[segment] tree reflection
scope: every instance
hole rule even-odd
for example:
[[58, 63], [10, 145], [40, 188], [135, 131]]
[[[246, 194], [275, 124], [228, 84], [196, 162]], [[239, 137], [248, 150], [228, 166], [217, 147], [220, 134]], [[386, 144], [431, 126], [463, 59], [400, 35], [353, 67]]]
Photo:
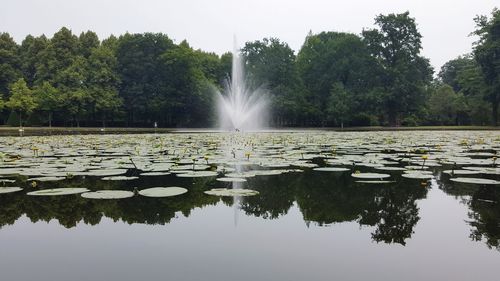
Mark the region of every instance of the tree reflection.
[[[265, 176], [250, 178], [244, 187], [257, 190], [261, 194], [251, 197], [244, 197], [238, 200], [239, 207], [247, 214], [268, 219], [274, 219], [286, 215], [295, 202], [307, 224], [312, 222], [321, 225], [355, 221], [362, 225], [373, 226], [372, 239], [378, 242], [405, 244], [406, 239], [410, 238], [419, 219], [416, 200], [425, 197], [426, 189], [417, 182], [400, 179], [395, 184], [379, 185], [354, 183], [349, 173], [333, 173], [308, 170], [302, 173], [289, 173], [277, 176]], [[99, 224], [104, 217], [128, 223], [159, 224], [168, 224], [179, 212], [188, 217], [194, 208], [217, 204], [219, 202], [229, 205], [236, 204], [232, 197], [220, 198], [203, 194], [204, 191], [222, 185], [213, 178], [202, 178], [190, 179], [168, 176], [166, 177], [145, 178], [132, 182], [125, 181], [117, 182], [100, 180], [92, 178], [81, 179], [77, 178], [70, 181], [51, 183], [49, 187], [85, 187], [93, 189], [116, 189], [133, 190], [134, 186], [145, 188], [156, 186], [165, 186], [165, 181], [170, 186], [188, 186], [189, 192], [179, 196], [168, 198], [148, 198], [140, 196], [118, 200], [91, 200], [83, 198], [79, 195], [44, 197], [27, 196], [23, 193], [0, 196], [0, 226], [11, 224], [24, 213], [32, 222], [57, 220], [60, 224], [68, 228], [74, 227], [81, 222], [92, 225]]]
[[470, 237], [474, 241], [482, 241], [490, 248], [500, 250], [500, 192], [497, 186], [479, 185], [464, 184], [451, 182], [448, 178], [443, 178], [438, 186], [450, 195], [461, 196], [462, 200], [469, 208], [468, 216], [470, 220], [468, 223], [472, 227]]

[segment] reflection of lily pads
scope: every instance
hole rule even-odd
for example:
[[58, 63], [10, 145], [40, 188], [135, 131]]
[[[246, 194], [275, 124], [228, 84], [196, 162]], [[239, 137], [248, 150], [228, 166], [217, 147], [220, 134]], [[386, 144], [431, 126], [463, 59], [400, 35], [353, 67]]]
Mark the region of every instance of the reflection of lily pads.
[[10, 193], [15, 192], [21, 191], [23, 189], [19, 187], [0, 187], [0, 194]]
[[224, 178], [219, 178], [215, 179], [218, 181], [227, 182], [246, 182], [246, 179], [242, 178], [234, 178], [228, 177], [222, 177]]
[[222, 196], [251, 196], [259, 194], [259, 192], [254, 190], [246, 189], [234, 189], [218, 188], [203, 192], [209, 195]]
[[154, 188], [149, 188], [138, 191], [140, 195], [148, 197], [168, 197], [180, 195], [186, 193], [188, 190], [184, 188], [180, 187], [152, 187]]
[[320, 167], [316, 168], [313, 168], [314, 171], [334, 172], [343, 172], [348, 171], [351, 169], [340, 167]]
[[86, 192], [90, 191], [86, 188], [56, 188], [52, 189], [47, 189], [35, 191], [27, 193], [27, 195], [38, 196], [51, 196], [68, 195], [77, 194]]
[[118, 199], [129, 198], [134, 196], [134, 193], [130, 191], [120, 190], [97, 190], [99, 191], [92, 192], [88, 192], [81, 194], [82, 197], [90, 199]]
[[473, 184], [492, 185], [499, 185], [500, 183], [500, 181], [492, 180], [493, 179], [474, 178], [462, 177], [458, 177], [456, 178], [451, 178], [450, 180], [455, 182]]
[[351, 177], [362, 179], [381, 179], [390, 177], [390, 175], [389, 174], [377, 173], [354, 173], [350, 175], [353, 176]]

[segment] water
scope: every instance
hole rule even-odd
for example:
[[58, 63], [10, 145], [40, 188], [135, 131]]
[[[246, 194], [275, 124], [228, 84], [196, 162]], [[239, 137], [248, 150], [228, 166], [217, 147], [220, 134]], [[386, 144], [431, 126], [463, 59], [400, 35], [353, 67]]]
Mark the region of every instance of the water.
[[217, 102], [219, 118], [219, 127], [224, 130], [236, 131], [255, 131], [265, 127], [269, 111], [269, 104], [264, 88], [251, 89], [247, 84], [244, 68], [244, 63], [240, 54], [237, 48], [236, 39], [235, 41], [233, 54], [231, 79], [226, 82], [224, 93], [217, 92]]
[[[76, 195], [55, 197], [31, 197], [22, 192], [0, 195], [0, 280], [158, 280], [463, 280], [497, 280], [500, 257], [500, 191], [497, 186], [456, 184], [441, 172], [451, 166], [429, 168], [435, 178], [429, 182], [402, 178], [399, 172], [390, 172], [395, 183], [384, 185], [357, 184], [349, 173], [318, 172], [308, 168], [301, 168], [304, 172], [292, 172], [274, 176], [249, 177], [243, 187], [259, 191], [260, 195], [249, 197], [215, 197], [202, 193], [210, 188], [231, 186], [211, 178], [180, 178], [173, 175], [140, 178], [133, 181], [103, 181], [96, 177], [77, 177], [58, 182], [40, 183], [41, 187], [86, 187], [92, 189], [127, 189], [160, 186], [181, 186], [189, 189], [188, 193], [172, 198], [149, 198], [138, 196], [121, 200], [89, 200]], [[338, 153], [349, 151], [349, 155], [370, 155], [365, 149], [380, 150], [382, 145], [397, 149], [400, 145], [389, 142], [391, 136], [404, 143], [407, 138], [417, 147], [430, 140], [446, 142], [463, 162], [466, 154], [462, 151], [480, 147], [481, 143], [460, 148], [457, 144], [463, 139], [483, 139], [495, 149], [498, 133], [455, 132], [343, 133], [314, 132], [310, 133], [268, 134], [260, 137], [273, 140], [258, 146], [262, 150], [280, 151], [282, 146], [304, 146], [304, 156], [318, 154], [317, 147], [329, 152], [336, 139]], [[98, 143], [110, 146], [101, 150], [103, 158], [125, 159], [120, 155], [135, 152], [135, 146], [150, 147], [139, 158], [161, 160], [170, 157], [156, 155], [150, 144], [163, 139], [174, 148], [183, 143], [194, 149], [200, 146], [196, 139], [213, 143], [212, 138], [225, 138], [229, 144], [242, 135], [182, 134], [178, 135], [110, 136], [50, 137], [51, 142], [60, 146], [57, 153], [68, 153], [63, 159], [85, 162], [85, 158], [100, 159], [96, 155], [78, 156], [67, 146], [75, 146], [86, 155], [85, 145]], [[46, 139], [13, 138], [9, 140], [0, 139], [0, 145], [27, 142]], [[356, 166], [362, 172], [375, 172], [372, 167]], [[325, 165], [319, 156], [310, 160], [320, 165]], [[479, 175], [483, 178], [499, 179], [499, 175]], [[488, 159], [486, 155], [476, 154], [475, 160]], [[32, 190], [27, 183], [19, 182], [27, 191]], [[245, 135], [251, 139], [257, 144], [257, 136]], [[255, 168], [241, 164], [243, 171]], [[32, 158], [39, 162], [50, 161], [43, 158]], [[278, 143], [278, 138], [285, 140], [288, 144]], [[250, 158], [258, 153], [257, 147]], [[128, 174], [137, 174], [133, 169]]]

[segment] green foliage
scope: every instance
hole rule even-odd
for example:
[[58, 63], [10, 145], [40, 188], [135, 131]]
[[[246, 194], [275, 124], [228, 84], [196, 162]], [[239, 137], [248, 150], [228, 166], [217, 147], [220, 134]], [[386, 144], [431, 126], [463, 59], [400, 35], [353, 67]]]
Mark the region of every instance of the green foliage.
[[436, 124], [443, 125], [457, 125], [457, 114], [459, 110], [466, 111], [466, 108], [460, 108], [460, 106], [465, 107], [460, 101], [459, 96], [455, 92], [451, 86], [445, 84], [440, 86], [432, 92], [431, 96], [428, 101], [429, 105], [429, 113], [431, 117]]
[[[421, 55], [421, 37], [415, 21], [408, 13], [380, 15], [375, 18], [376, 28], [364, 30], [361, 35], [339, 32], [309, 33], [297, 55], [286, 43], [276, 38], [268, 38], [246, 43], [241, 52], [244, 58], [250, 86], [256, 88], [263, 85], [269, 97], [271, 110], [271, 126], [350, 126], [434, 124], [445, 125], [484, 125], [490, 122], [496, 124], [500, 99], [500, 11], [493, 10], [491, 17], [481, 16], [476, 18], [478, 40], [475, 44], [473, 54], [467, 54], [445, 63], [438, 75], [438, 81], [432, 84], [432, 70], [427, 59]], [[156, 122], [161, 126], [210, 126], [215, 118], [214, 113], [215, 91], [223, 88], [232, 71], [232, 53], [220, 55], [192, 49], [186, 41], [176, 44], [166, 35], [161, 33], [125, 34], [119, 37], [111, 36], [101, 41], [94, 31], [86, 31], [77, 36], [64, 26], [50, 38], [27, 36], [19, 46], [7, 33], [0, 33], [0, 94], [0, 120], [5, 123], [8, 112], [1, 108], [8, 108], [22, 121], [23, 114], [37, 113], [37, 121], [43, 115], [49, 124], [94, 126], [109, 123], [121, 126], [151, 126]]]
[[0, 93], [8, 93], [9, 89], [9, 85], [17, 80], [21, 76], [20, 67], [20, 59], [18, 53], [19, 48], [11, 36], [7, 33], [0, 33]]
[[270, 94], [272, 117], [274, 124], [279, 126], [288, 125], [297, 125], [300, 119], [304, 118], [304, 113], [302, 109], [307, 108], [307, 102], [305, 99], [304, 92], [295, 62], [296, 59], [293, 50], [285, 43], [275, 38], [265, 38], [261, 41], [247, 42], [242, 50], [242, 54], [246, 61], [246, 69], [248, 73], [250, 86], [256, 88], [263, 84]]
[[486, 85], [485, 91], [486, 99], [491, 103], [492, 122], [495, 127], [498, 123], [498, 108], [500, 101], [500, 10], [494, 9], [489, 19], [485, 16], [479, 16], [475, 18], [477, 28], [474, 33], [479, 37], [479, 41], [475, 43], [474, 56], [479, 65]]
[[330, 91], [330, 98], [329, 96], [327, 111], [329, 120], [332, 120], [343, 128], [345, 121], [350, 119], [351, 114], [353, 106], [352, 96], [348, 94], [344, 87], [343, 83], [337, 82], [332, 87]]
[[25, 80], [21, 78], [10, 86], [10, 91], [11, 95], [5, 105], [12, 110], [18, 112], [20, 116], [20, 126], [22, 126], [22, 113], [28, 114], [32, 113], [37, 106], [38, 105], [32, 90], [28, 88]]
[[412, 114], [417, 112], [424, 106], [426, 89], [430, 83], [432, 76], [432, 69], [428, 60], [420, 55], [421, 48], [421, 35], [418, 30], [414, 18], [409, 17], [409, 11], [401, 14], [380, 15], [376, 17], [375, 22], [379, 27], [378, 29], [364, 30], [363, 37], [371, 52], [383, 68], [383, 82], [384, 96], [383, 100], [389, 124], [393, 125], [397, 125], [400, 117], [406, 114]]
[[[316, 35], [309, 34], [297, 57], [297, 64], [300, 75], [308, 93], [307, 99], [313, 106], [316, 109], [313, 117], [313, 124], [320, 125], [325, 125], [334, 119], [328, 117], [333, 112], [339, 112], [336, 108], [330, 110], [329, 106], [334, 106], [335, 101], [331, 101], [332, 85], [342, 85], [348, 98], [350, 104], [349, 108], [353, 111], [361, 110], [364, 103], [365, 95], [372, 93], [379, 83], [380, 75], [380, 69], [375, 59], [371, 57], [366, 44], [355, 34], [331, 32], [323, 32]], [[344, 121], [349, 118], [343, 117]], [[357, 107], [358, 100], [360, 107]]]

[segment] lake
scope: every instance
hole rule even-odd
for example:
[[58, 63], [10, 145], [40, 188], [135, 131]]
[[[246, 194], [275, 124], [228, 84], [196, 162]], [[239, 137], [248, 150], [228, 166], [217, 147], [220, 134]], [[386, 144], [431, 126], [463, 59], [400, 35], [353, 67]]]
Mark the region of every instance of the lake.
[[[257, 133], [201, 133], [27, 137], [0, 137], [0, 177], [5, 193], [0, 194], [0, 280], [346, 280], [497, 280], [500, 261], [500, 173], [496, 158], [500, 145], [500, 131], [334, 132], [322, 131], [294, 131]], [[131, 195], [121, 199], [92, 199], [83, 197], [96, 190], [122, 190]], [[143, 191], [154, 187], [182, 187], [186, 193], [148, 196]], [[69, 191], [76, 189], [75, 194], [59, 195], [60, 190]], [[4, 187], [21, 187], [18, 192], [10, 192]]]

